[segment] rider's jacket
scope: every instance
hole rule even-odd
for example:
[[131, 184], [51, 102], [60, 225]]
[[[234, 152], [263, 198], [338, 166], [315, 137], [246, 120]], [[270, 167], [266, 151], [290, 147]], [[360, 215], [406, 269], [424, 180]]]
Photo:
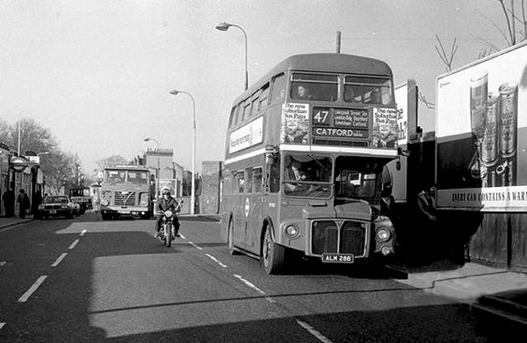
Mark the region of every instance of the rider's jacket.
[[158, 198], [156, 202], [156, 212], [158, 212], [170, 210], [174, 212], [175, 212], [176, 208], [178, 204], [176, 200], [176, 199], [171, 196], [168, 200], [163, 197]]

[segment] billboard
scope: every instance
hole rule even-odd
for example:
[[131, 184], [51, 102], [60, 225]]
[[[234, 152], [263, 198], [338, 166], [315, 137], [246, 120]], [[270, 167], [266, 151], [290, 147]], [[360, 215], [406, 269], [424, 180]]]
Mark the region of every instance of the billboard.
[[436, 134], [438, 146], [437, 163], [438, 207], [491, 211], [527, 211], [527, 44], [522, 44], [503, 51], [455, 71], [437, 78]]

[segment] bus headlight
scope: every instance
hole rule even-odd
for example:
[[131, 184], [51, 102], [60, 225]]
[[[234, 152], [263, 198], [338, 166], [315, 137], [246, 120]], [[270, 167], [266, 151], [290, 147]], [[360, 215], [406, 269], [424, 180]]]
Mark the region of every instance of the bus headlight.
[[101, 205], [104, 206], [108, 206], [109, 205], [109, 201], [107, 200], [101, 200]]
[[378, 240], [384, 242], [389, 240], [391, 236], [391, 234], [389, 230], [383, 227], [377, 229], [376, 234]]
[[289, 225], [285, 228], [285, 232], [288, 236], [293, 237], [294, 237], [298, 236], [299, 232], [299, 229], [294, 225]]

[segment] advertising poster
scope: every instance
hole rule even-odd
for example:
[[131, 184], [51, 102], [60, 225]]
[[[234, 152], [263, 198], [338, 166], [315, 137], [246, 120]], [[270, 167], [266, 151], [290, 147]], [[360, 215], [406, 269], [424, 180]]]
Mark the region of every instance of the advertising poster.
[[527, 45], [523, 44], [498, 53], [452, 73], [437, 78], [437, 127], [438, 157], [437, 161], [438, 207], [475, 209], [485, 211], [527, 211]]
[[397, 105], [398, 117], [397, 116], [398, 134], [398, 146], [406, 145], [408, 142], [408, 100], [409, 92], [407, 82], [403, 85], [395, 88], [395, 97]]
[[247, 124], [242, 127], [231, 133], [229, 143], [229, 152], [232, 153], [239, 151], [259, 143], [263, 142], [263, 117], [260, 117], [255, 120]]
[[308, 144], [309, 118], [309, 104], [289, 103], [284, 103], [282, 109], [281, 143], [287, 143]]
[[398, 112], [396, 109], [380, 108], [373, 108], [373, 148], [397, 148], [398, 140], [397, 132], [398, 120]]

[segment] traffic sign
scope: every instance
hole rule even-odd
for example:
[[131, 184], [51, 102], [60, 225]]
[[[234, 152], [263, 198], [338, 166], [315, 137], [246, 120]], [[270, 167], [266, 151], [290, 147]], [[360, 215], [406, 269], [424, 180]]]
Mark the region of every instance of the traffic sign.
[[13, 169], [16, 171], [20, 172], [24, 170], [28, 165], [28, 161], [22, 157], [12, 157], [10, 162]]

